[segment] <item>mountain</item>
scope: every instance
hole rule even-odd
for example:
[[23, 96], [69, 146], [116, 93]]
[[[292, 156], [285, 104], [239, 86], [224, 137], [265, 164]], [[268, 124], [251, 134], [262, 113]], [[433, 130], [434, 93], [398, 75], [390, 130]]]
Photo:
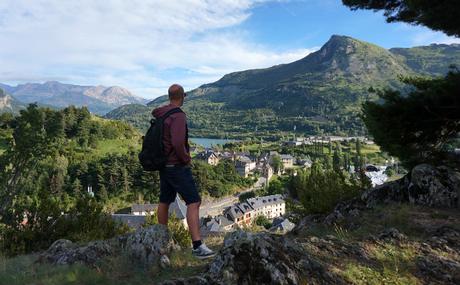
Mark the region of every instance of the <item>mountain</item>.
[[[359, 113], [362, 101], [377, 99], [376, 95], [369, 92], [369, 88], [402, 88], [398, 76], [419, 75], [441, 75], [447, 71], [449, 64], [454, 63], [460, 66], [460, 47], [456, 45], [433, 45], [426, 47], [385, 49], [376, 45], [345, 36], [333, 35], [327, 43], [318, 50], [297, 61], [264, 69], [257, 69], [231, 73], [213, 83], [203, 85], [189, 92], [184, 107], [190, 119], [191, 135], [216, 137], [257, 135], [267, 136], [284, 131], [288, 132], [294, 130], [304, 133], [357, 134], [365, 134], [365, 129], [359, 117]], [[167, 101], [167, 96], [162, 96], [147, 104], [151, 109]], [[149, 112], [145, 111], [136, 115], [148, 122]], [[123, 113], [120, 109], [129, 108], [122, 106], [115, 113]]]
[[137, 104], [128, 104], [117, 108], [107, 113], [104, 117], [109, 119], [122, 120], [134, 126], [135, 126], [139, 129], [146, 130], [150, 125], [150, 116], [151, 108], [145, 105]]
[[393, 54], [401, 56], [403, 61], [412, 69], [417, 71], [418, 73], [430, 75], [443, 75], [446, 71], [446, 66], [450, 63], [456, 64], [460, 68], [460, 44], [453, 44], [449, 45], [443, 44], [433, 44], [429, 46], [423, 46], [411, 48], [394, 48], [390, 49]]
[[7, 112], [15, 114], [18, 113], [21, 109], [25, 108], [25, 105], [6, 93], [0, 86], [0, 114], [3, 113]]
[[49, 81], [42, 84], [38, 83], [30, 83], [18, 85], [15, 87], [2, 84], [0, 86], [13, 96], [25, 103], [31, 103], [36, 102], [40, 104], [44, 104], [59, 107], [65, 107], [70, 105], [81, 106], [87, 106], [91, 112], [99, 114], [104, 114], [113, 109], [123, 105], [133, 103], [144, 104], [148, 100], [135, 96], [126, 89], [116, 86], [109, 87], [101, 86], [84, 86], [65, 84], [54, 81]]

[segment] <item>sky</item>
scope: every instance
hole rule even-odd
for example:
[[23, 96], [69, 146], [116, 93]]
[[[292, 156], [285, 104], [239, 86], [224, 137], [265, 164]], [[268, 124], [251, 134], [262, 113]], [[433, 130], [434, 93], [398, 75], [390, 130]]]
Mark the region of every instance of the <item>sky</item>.
[[426, 45], [433, 43], [460, 43], [460, 39], [449, 37], [442, 33], [432, 31], [427, 28], [400, 23], [387, 24], [382, 14], [363, 10], [353, 11], [342, 5], [340, 0], [150, 0], [0, 0], [0, 83], [13, 85], [31, 82], [59, 81], [65, 83], [83, 85], [123, 86], [138, 96], [150, 99], [163, 95], [171, 84], [178, 83], [190, 90], [206, 83], [214, 82], [227, 73], [256, 68], [263, 68], [300, 59], [317, 50], [334, 34], [349, 36], [387, 48]]

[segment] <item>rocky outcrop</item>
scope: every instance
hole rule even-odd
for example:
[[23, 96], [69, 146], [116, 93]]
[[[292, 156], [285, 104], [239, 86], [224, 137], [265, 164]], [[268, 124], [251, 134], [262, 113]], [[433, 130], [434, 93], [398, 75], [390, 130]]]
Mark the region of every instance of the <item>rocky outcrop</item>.
[[346, 284], [343, 280], [331, 272], [321, 263], [308, 255], [307, 251], [298, 243], [285, 236], [263, 233], [254, 234], [242, 231], [238, 231], [228, 235], [224, 241], [224, 246], [209, 266], [206, 274], [202, 276], [206, 281], [197, 278], [174, 280], [163, 283], [164, 284], [304, 284]]
[[[346, 202], [339, 203], [332, 212], [323, 219], [325, 223], [331, 225], [347, 217], [354, 217], [359, 216], [360, 211], [372, 208], [379, 204], [398, 203], [408, 203], [432, 207], [451, 208], [460, 208], [460, 173], [444, 166], [436, 167], [426, 164], [422, 164], [413, 168], [411, 173], [400, 179], [367, 190], [361, 196]], [[293, 232], [297, 232], [300, 226], [308, 222], [303, 220]]]
[[427, 164], [422, 164], [415, 167], [414, 168], [411, 173], [411, 182], [408, 188], [408, 193], [409, 201], [414, 204], [436, 207], [446, 207], [450, 208], [459, 207], [460, 185], [460, 173], [446, 167], [438, 167], [436, 168]]
[[95, 241], [83, 246], [78, 246], [70, 241], [65, 239], [61, 239], [54, 242], [47, 251], [39, 256], [39, 262], [46, 262], [59, 265], [67, 265], [76, 263], [80, 263], [92, 266], [101, 259], [114, 253], [113, 247], [106, 241]]
[[87, 245], [79, 246], [68, 240], [61, 239], [54, 242], [49, 249], [40, 255], [38, 261], [62, 265], [80, 263], [92, 266], [105, 257], [123, 252], [134, 259], [138, 264], [147, 266], [156, 264], [166, 268], [169, 264], [169, 259], [167, 256], [176, 246], [169, 234], [167, 227], [160, 225], [154, 225], [147, 228], [143, 228], [133, 233], [122, 236], [109, 240], [89, 242]]
[[438, 255], [432, 254], [427, 255], [429, 256], [419, 256], [416, 261], [417, 270], [419, 275], [428, 282], [425, 284], [460, 284], [460, 262]]
[[452, 208], [459, 207], [460, 185], [460, 173], [444, 166], [436, 167], [426, 164], [422, 164], [413, 168], [410, 174], [399, 180], [383, 184], [383, 185], [370, 189], [363, 193], [360, 199], [367, 207], [372, 207], [378, 204], [393, 202], [409, 202], [413, 204], [434, 207], [445, 207]]
[[[136, 231], [134, 234], [128, 235], [124, 242], [124, 249], [133, 259], [138, 261], [142, 264], [149, 265], [159, 263], [161, 257], [170, 253], [175, 247], [175, 245], [168, 231], [166, 226], [160, 225], [156, 225], [151, 227], [146, 228]], [[162, 264], [168, 263], [163, 257], [163, 261]]]

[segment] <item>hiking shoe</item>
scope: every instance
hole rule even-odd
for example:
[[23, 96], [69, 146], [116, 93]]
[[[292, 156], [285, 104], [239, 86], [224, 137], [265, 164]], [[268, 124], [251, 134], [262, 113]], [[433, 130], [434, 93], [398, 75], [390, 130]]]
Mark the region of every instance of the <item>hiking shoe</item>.
[[196, 258], [203, 259], [209, 258], [215, 256], [215, 252], [210, 249], [203, 243], [198, 248], [194, 249], [192, 249], [192, 255], [196, 257]]

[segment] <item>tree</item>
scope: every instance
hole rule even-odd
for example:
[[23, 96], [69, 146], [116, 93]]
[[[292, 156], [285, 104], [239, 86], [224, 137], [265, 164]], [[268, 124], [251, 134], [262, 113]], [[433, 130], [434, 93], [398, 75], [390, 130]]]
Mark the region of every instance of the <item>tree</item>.
[[320, 163], [314, 162], [308, 175], [306, 172], [301, 172], [295, 177], [291, 183], [291, 187], [295, 187], [295, 191], [296, 191], [305, 213], [325, 213], [331, 211], [336, 204], [342, 200], [351, 198], [358, 194], [362, 189], [355, 183], [351, 183], [346, 180], [346, 176], [331, 170], [325, 170]]
[[[411, 167], [420, 162], [430, 161], [435, 163], [441, 161], [446, 162], [446, 153], [445, 148], [446, 142], [457, 136], [460, 126], [460, 75], [458, 69], [453, 69], [443, 78], [428, 79], [422, 78], [407, 78], [402, 81], [412, 86], [414, 90], [405, 96], [394, 90], [388, 90], [378, 93], [383, 100], [382, 104], [366, 102], [363, 107], [363, 119], [368, 129], [382, 149], [400, 158], [405, 166]], [[361, 9], [383, 10], [388, 22], [401, 21], [418, 25], [424, 25], [434, 30], [442, 31], [449, 35], [460, 37], [460, 1], [402, 0], [390, 0], [386, 1], [374, 0], [342, 0], [344, 4], [354, 10]]]
[[[62, 147], [61, 141], [63, 132], [63, 125], [59, 116], [55, 116], [53, 112], [48, 109], [38, 108], [37, 104], [30, 104], [25, 110], [21, 110], [19, 116], [15, 118], [13, 134], [12, 140], [5, 152], [0, 157], [0, 213], [5, 213], [10, 209], [15, 198], [21, 190], [21, 183], [24, 183], [36, 169], [41, 160], [48, 156], [55, 156], [58, 149]], [[5, 215], [0, 215], [0, 219], [6, 219]]]
[[341, 158], [338, 149], [335, 149], [334, 152], [333, 157], [333, 161], [332, 166], [334, 171], [339, 172], [341, 171], [341, 165], [342, 167]]
[[442, 0], [443, 1], [421, 0], [342, 0], [343, 4], [349, 7], [353, 10], [362, 9], [370, 9], [376, 11], [383, 10], [388, 22], [405, 22], [416, 25], [423, 25], [435, 30], [442, 31], [451, 36], [460, 36], [460, 2], [456, 1]]
[[256, 217], [254, 222], [256, 225], [264, 227], [265, 229], [269, 229], [271, 227], [272, 223], [268, 218], [263, 215], [260, 215]]
[[283, 164], [279, 155], [274, 155], [272, 159], [272, 166], [274, 170], [275, 173], [277, 173], [283, 169]]
[[369, 131], [374, 137], [375, 142], [380, 145], [382, 149], [393, 156], [397, 156], [405, 166], [410, 167], [423, 162], [437, 163], [448, 159], [448, 152], [445, 148], [446, 143], [457, 136], [460, 131], [460, 74], [459, 70], [453, 70], [443, 78], [428, 79], [424, 78], [408, 78], [403, 81], [412, 87], [413, 91], [403, 97], [399, 91], [389, 90], [379, 93], [383, 103], [367, 102], [363, 105], [363, 119]]

